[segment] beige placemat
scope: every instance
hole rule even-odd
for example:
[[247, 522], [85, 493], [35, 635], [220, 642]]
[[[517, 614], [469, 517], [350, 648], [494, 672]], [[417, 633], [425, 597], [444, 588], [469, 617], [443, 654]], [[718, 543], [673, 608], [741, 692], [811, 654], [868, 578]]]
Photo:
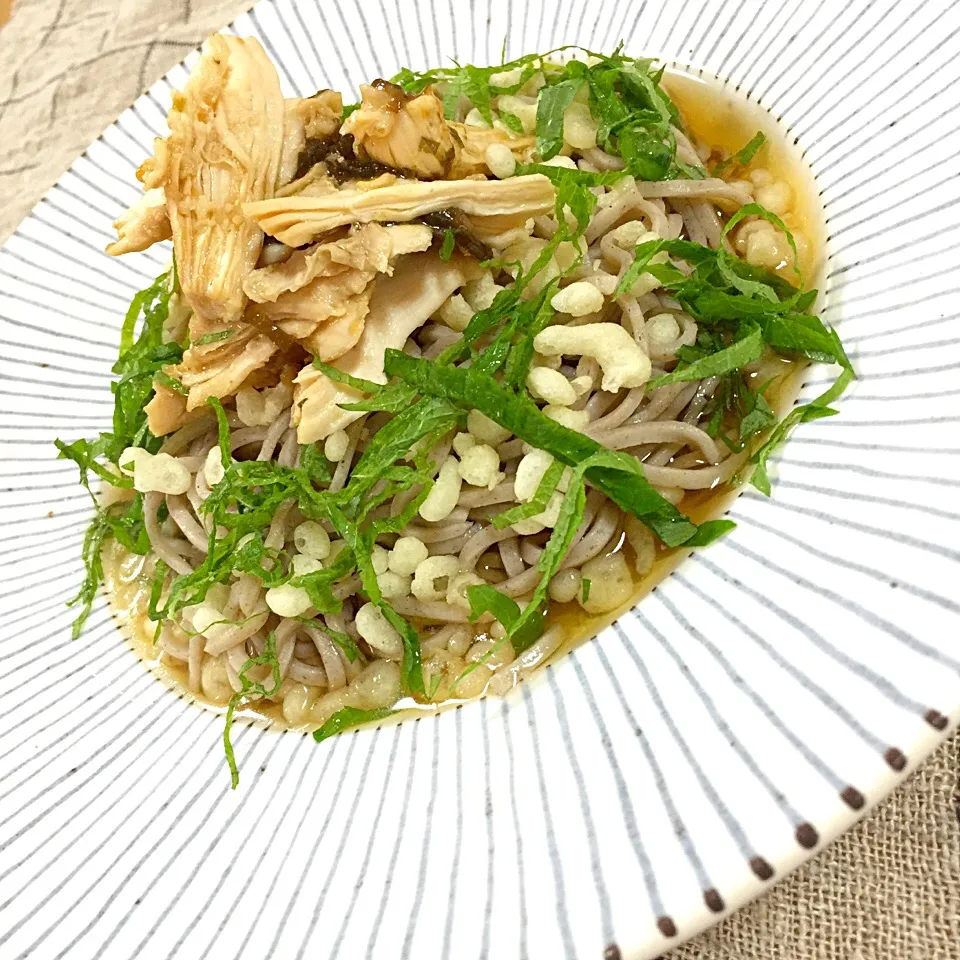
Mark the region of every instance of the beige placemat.
[[[960, 956], [960, 737], [957, 733], [911, 779], [864, 822], [770, 893], [672, 954], [676, 960], [958, 960]], [[17, 0], [12, 20], [0, 32], [0, 242], [80, 152], [145, 89], [208, 35], [252, 5], [242, 0]]]

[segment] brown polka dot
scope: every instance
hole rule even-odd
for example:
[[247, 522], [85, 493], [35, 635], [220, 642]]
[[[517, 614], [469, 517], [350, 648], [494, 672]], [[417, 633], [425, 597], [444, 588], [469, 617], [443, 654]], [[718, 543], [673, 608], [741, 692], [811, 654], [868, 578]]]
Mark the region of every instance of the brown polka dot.
[[722, 912], [725, 906], [723, 898], [714, 887], [704, 891], [703, 898], [706, 905], [712, 912], [718, 913]]
[[611, 943], [604, 949], [603, 960], [622, 960], [622, 954], [617, 944]]
[[671, 938], [677, 936], [677, 929], [673, 920], [668, 916], [665, 915], [658, 918], [656, 922], [658, 928], [665, 937]]
[[890, 747], [885, 751], [884, 756], [885, 761], [894, 771], [899, 772], [903, 770], [907, 761], [905, 756], [897, 747]]
[[931, 709], [924, 714], [924, 719], [933, 727], [938, 730], [943, 730], [946, 728], [948, 721], [947, 717], [935, 710]]
[[806, 849], [811, 849], [818, 843], [819, 837], [818, 833], [814, 827], [809, 823], [802, 823], [796, 827], [795, 836], [798, 843]]
[[847, 786], [840, 794], [841, 798], [852, 810], [861, 810], [865, 804], [865, 799], [862, 793], [852, 786]]
[[758, 878], [765, 881], [770, 879], [774, 874], [774, 870], [770, 864], [762, 857], [756, 856], [750, 859], [749, 864], [751, 869]]

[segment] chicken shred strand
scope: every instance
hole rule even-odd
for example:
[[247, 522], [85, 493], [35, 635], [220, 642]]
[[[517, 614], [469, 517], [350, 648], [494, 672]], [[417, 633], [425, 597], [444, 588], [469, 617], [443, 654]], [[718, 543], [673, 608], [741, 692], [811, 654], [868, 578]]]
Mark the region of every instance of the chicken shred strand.
[[309, 352], [325, 361], [336, 359], [352, 347], [362, 333], [373, 281], [378, 274], [392, 274], [395, 257], [428, 249], [433, 241], [432, 231], [424, 225], [398, 225], [385, 227], [372, 223], [359, 226], [347, 237], [293, 252], [286, 261], [254, 271], [245, 281], [245, 288], [252, 302], [247, 314], [255, 313], [259, 322], [266, 320], [288, 336], [301, 342]]
[[215, 35], [180, 94], [175, 92], [168, 118], [170, 136], [156, 142], [155, 155], [140, 168], [145, 187], [163, 189], [171, 224], [180, 285], [195, 315], [190, 330], [193, 340], [210, 330], [212, 325], [233, 324], [241, 320], [246, 301], [241, 282], [256, 264], [262, 244], [262, 231], [243, 216], [241, 204], [272, 197], [278, 183], [283, 140], [285, 107], [276, 71], [257, 40]]
[[483, 234], [485, 221], [496, 222], [499, 233], [507, 222], [520, 226], [529, 219], [553, 211], [555, 191], [550, 180], [541, 174], [515, 176], [504, 181], [488, 180], [422, 181], [397, 179], [373, 189], [346, 188], [321, 196], [295, 196], [251, 202], [244, 205], [244, 213], [270, 235], [293, 247], [301, 246], [319, 236], [351, 223], [379, 222], [407, 222], [441, 210], [456, 208], [468, 216], [470, 226]]
[[163, 189], [153, 188], [145, 191], [139, 199], [113, 223], [119, 238], [107, 246], [106, 251], [110, 256], [118, 256], [125, 253], [144, 251], [155, 243], [172, 238], [172, 230]]
[[[361, 86], [362, 103], [344, 122], [341, 94], [327, 89], [307, 98], [283, 98], [275, 67], [256, 40], [214, 35], [168, 113], [169, 136], [156, 140], [154, 155], [137, 171], [146, 192], [117, 222], [118, 239], [107, 248], [113, 254], [143, 250], [159, 240], [173, 239], [183, 311], [178, 339], [188, 334], [190, 343], [181, 361], [163, 371], [183, 385], [183, 393], [160, 381], [146, 409], [150, 431], [162, 437], [199, 412], [211, 397], [225, 398], [248, 386], [270, 386], [283, 373], [289, 383], [298, 367], [293, 412], [301, 443], [322, 439], [357, 418], [336, 405], [355, 396], [303, 361], [317, 357], [359, 377], [383, 383], [383, 350], [400, 347], [458, 288], [480, 274], [475, 260], [458, 252], [445, 262], [432, 247], [435, 231], [414, 221], [432, 212], [457, 210], [461, 227], [481, 238], [528, 231], [533, 218], [553, 211], [555, 191], [549, 179], [538, 174], [488, 181], [485, 151], [491, 144], [506, 144], [520, 163], [532, 159], [534, 139], [446, 120], [441, 99], [431, 90], [414, 96], [383, 80]], [[340, 186], [324, 161], [324, 143], [351, 144], [360, 165], [370, 161], [416, 179], [402, 179], [392, 172]], [[264, 233], [281, 241], [264, 248]]]
[[353, 135], [357, 154], [421, 179], [459, 179], [487, 172], [485, 149], [492, 143], [507, 144], [520, 162], [529, 161], [534, 145], [533, 137], [513, 136], [501, 130], [469, 126], [445, 120], [442, 101], [430, 91], [417, 95], [407, 94], [401, 87], [383, 80], [361, 85], [362, 98], [359, 108], [348, 117], [341, 128], [342, 132]]
[[[398, 261], [393, 276], [379, 278], [374, 288], [363, 334], [356, 346], [333, 363], [337, 368], [353, 376], [381, 383], [386, 381], [383, 366], [386, 348], [401, 349], [409, 336], [425, 322], [462, 285], [481, 273], [474, 260], [457, 253], [446, 263], [434, 252], [407, 255]], [[344, 428], [364, 414], [343, 410], [337, 404], [357, 401], [362, 396], [349, 387], [335, 383], [312, 366], [307, 366], [299, 373], [294, 386], [293, 417], [301, 444], [314, 442]]]

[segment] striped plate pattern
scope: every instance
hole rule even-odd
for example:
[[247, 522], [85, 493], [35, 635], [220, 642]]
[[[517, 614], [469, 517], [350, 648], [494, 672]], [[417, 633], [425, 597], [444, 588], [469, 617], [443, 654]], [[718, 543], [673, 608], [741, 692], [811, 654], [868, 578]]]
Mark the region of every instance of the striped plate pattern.
[[[960, 8], [947, 0], [820, 0], [633, 2], [454, 0], [265, 0], [228, 29], [262, 39], [289, 95], [327, 86], [353, 90], [363, 79], [457, 59], [493, 63], [506, 36], [507, 56], [568, 42], [658, 55], [717, 74], [777, 116], [816, 174], [828, 218], [827, 317], [840, 326], [861, 377], [835, 417], [805, 426], [779, 459], [774, 500], [746, 492], [730, 512], [740, 525], [733, 535], [688, 562], [637, 609], [504, 701], [488, 700], [433, 718], [349, 734], [318, 746], [304, 736], [240, 724], [236, 734], [242, 786], [230, 793], [219, 738], [223, 719], [162, 687], [138, 663], [100, 602], [80, 640], [71, 640], [66, 602], [81, 579], [80, 542], [91, 511], [72, 465], [54, 460], [53, 438], [90, 435], [110, 423], [109, 369], [125, 304], [160, 271], [169, 252], [157, 249], [115, 261], [102, 253], [116, 215], [138, 195], [133, 173], [162, 131], [171, 90], [184, 82], [190, 60], [148, 91], [88, 148], [0, 251], [0, 869], [0, 956], [7, 958], [487, 958], [643, 958], [657, 955], [751, 898], [842, 831], [908, 773], [960, 718], [960, 609], [956, 588], [960, 543], [960, 410], [957, 258], [960, 247], [960, 98]], [[817, 371], [803, 391], [811, 398], [828, 380]]]

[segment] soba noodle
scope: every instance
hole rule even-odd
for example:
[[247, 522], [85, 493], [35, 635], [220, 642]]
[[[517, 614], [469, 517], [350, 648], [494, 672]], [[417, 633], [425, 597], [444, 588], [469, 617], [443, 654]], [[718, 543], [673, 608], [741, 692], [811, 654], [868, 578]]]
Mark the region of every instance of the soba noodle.
[[[348, 425], [314, 442], [301, 441], [305, 414], [299, 388], [279, 365], [243, 378], [242, 386], [222, 394], [222, 422], [206, 406], [180, 423], [135, 462], [111, 456], [140, 491], [147, 551], [103, 534], [106, 580], [119, 606], [174, 680], [193, 694], [220, 706], [251, 706], [287, 725], [331, 730], [393, 709], [503, 692], [631, 601], [675, 553], [642, 520], [590, 483], [561, 555], [551, 562], [561, 512], [583, 480], [568, 468], [525, 517], [501, 526], [497, 515], [531, 502], [556, 459], [497, 421], [496, 411], [465, 415], [402, 459], [427, 473], [418, 483], [392, 486], [386, 476], [366, 486], [372, 507], [360, 522], [377, 531], [368, 545], [370, 569], [357, 562], [362, 547], [345, 537], [341, 519], [317, 514], [301, 496], [278, 501], [258, 533], [242, 538], [232, 548], [238, 558], [252, 538], [259, 552], [194, 593], [192, 601], [161, 615], [173, 585], [203, 577], [234, 519], [254, 509], [265, 479], [223, 513], [209, 508], [222, 495], [224, 473], [239, 463], [306, 477], [320, 455], [329, 475], [319, 483], [324, 496], [347, 496], [358, 467], [398, 411], [355, 412]], [[627, 172], [610, 139], [586, 145], [568, 117], [559, 156], [540, 171], [568, 171], [589, 185], [588, 216], [578, 230], [543, 210], [499, 236], [491, 226], [476, 228], [493, 263], [470, 267], [468, 280], [417, 326], [401, 346], [410, 359], [442, 363], [460, 347], [466, 318], [455, 320], [458, 310], [469, 318], [514, 286], [560, 231], [574, 231], [574, 240], [557, 246], [523, 295], [533, 298], [547, 285], [548, 331], [558, 326], [590, 333], [615, 327], [649, 372], [645, 381], [607, 388], [611, 367], [600, 352], [532, 353], [533, 371], [552, 388], [527, 380], [540, 413], [639, 464], [663, 507], [708, 519], [731, 483], [755, 458], [757, 443], [741, 442], [737, 430], [746, 415], [786, 400], [803, 356], [775, 350], [769, 344], [735, 367], [676, 383], [667, 375], [731, 345], [735, 324], [704, 326], [701, 309], [686, 294], [673, 295], [683, 280], [696, 276], [698, 259], [689, 252], [692, 243], [729, 268], [739, 253], [750, 264], [727, 286], [734, 296], [765, 286], [785, 302], [793, 264], [779, 259], [787, 227], [805, 224], [801, 189], [760, 165], [781, 155], [771, 147], [746, 160], [695, 127], [681, 128], [678, 114], [663, 129], [679, 167], [668, 177], [646, 180]], [[537, 108], [545, 71], [562, 70], [528, 59], [509, 69], [511, 92], [492, 99], [493, 110], [515, 118], [494, 128], [462, 96], [456, 117], [462, 130], [508, 138], [485, 160], [504, 184], [521, 151], [534, 162], [543, 139], [520, 148], [510, 143], [517, 123]], [[518, 613], [549, 600], [545, 621], [519, 643], [500, 608], [474, 604], [476, 587], [490, 586]], [[625, 280], [645, 242], [674, 243], [651, 262], [671, 271], [673, 286], [647, 272]], [[345, 552], [355, 560], [330, 582], [331, 599], [323, 610], [302, 578], [331, 568]], [[143, 464], [159, 463], [164, 453], [187, 478], [175, 491], [151, 488]], [[104, 497], [103, 517], [141, 502], [129, 485]], [[411, 650], [398, 618], [415, 630], [422, 682], [411, 686]], [[753, 206], [763, 192], [792, 199], [772, 217]], [[435, 513], [424, 509], [454, 475], [455, 499]], [[190, 292], [174, 293], [175, 308], [202, 314]], [[479, 340], [467, 368], [477, 365], [497, 328]], [[592, 305], [574, 309], [560, 294], [574, 290]], [[366, 175], [382, 177], [389, 166], [380, 154]], [[576, 102], [578, 118], [589, 116], [586, 85]], [[180, 367], [166, 366], [156, 384], [175, 381]], [[286, 333], [276, 343], [311, 359]], [[258, 266], [291, 252], [269, 246]], [[460, 225], [439, 235], [461, 244]], [[737, 231], [727, 225], [742, 209], [748, 214]], [[370, 594], [375, 576], [383, 601]]]

